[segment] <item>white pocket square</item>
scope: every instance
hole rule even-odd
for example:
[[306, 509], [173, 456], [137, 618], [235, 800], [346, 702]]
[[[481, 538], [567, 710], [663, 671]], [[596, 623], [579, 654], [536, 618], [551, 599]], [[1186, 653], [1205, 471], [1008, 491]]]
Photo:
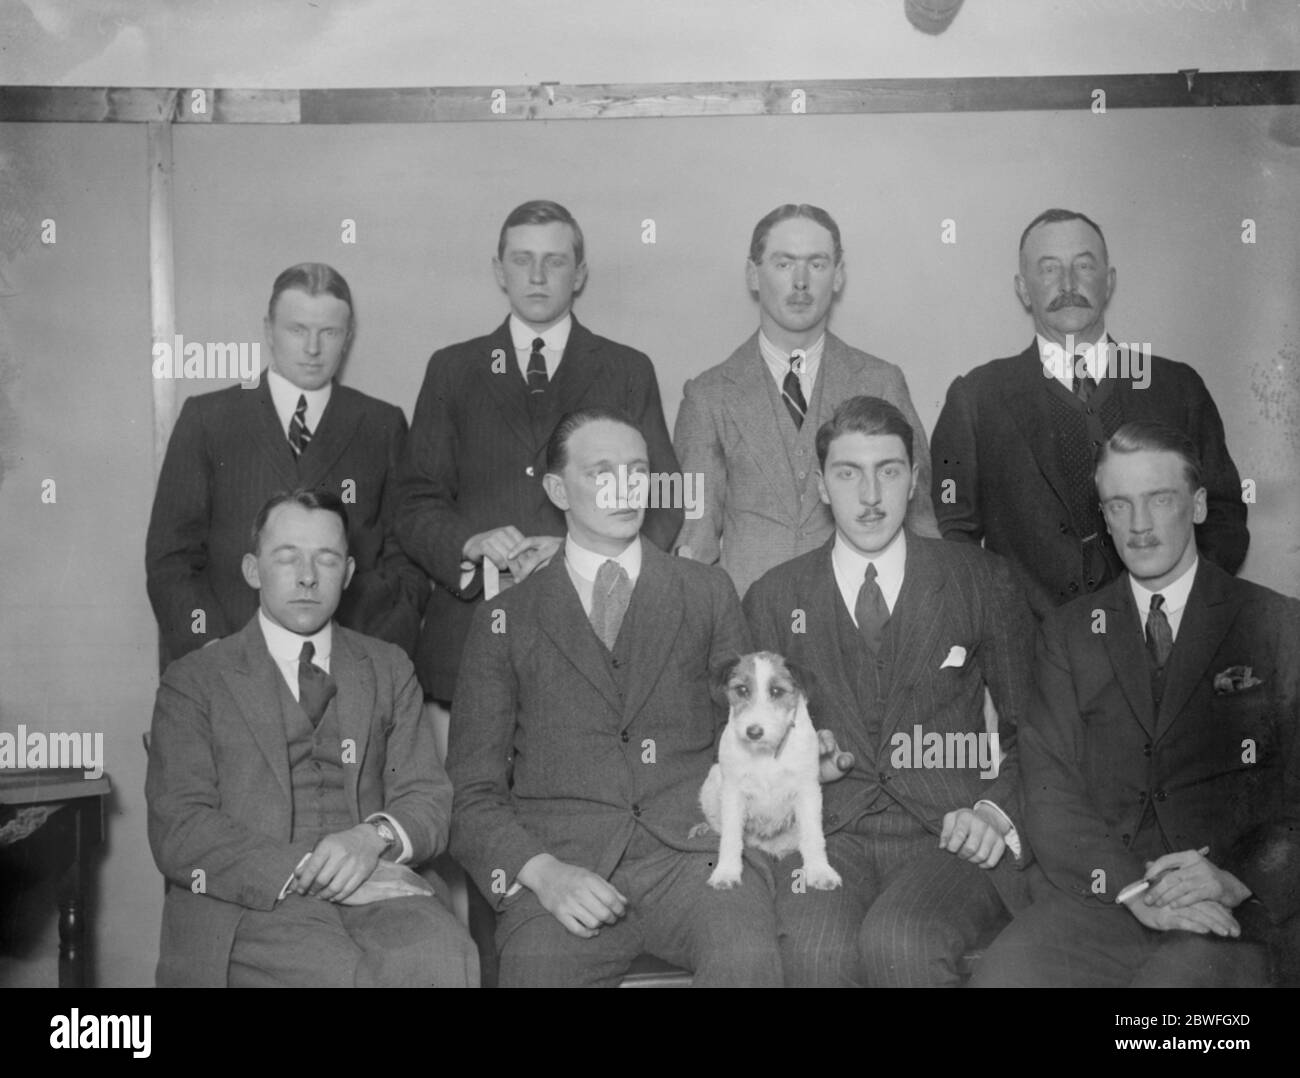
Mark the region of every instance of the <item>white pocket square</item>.
[[951, 667], [961, 668], [965, 663], [967, 654], [965, 648], [959, 645], [953, 645], [945, 659], [941, 665], [940, 669]]

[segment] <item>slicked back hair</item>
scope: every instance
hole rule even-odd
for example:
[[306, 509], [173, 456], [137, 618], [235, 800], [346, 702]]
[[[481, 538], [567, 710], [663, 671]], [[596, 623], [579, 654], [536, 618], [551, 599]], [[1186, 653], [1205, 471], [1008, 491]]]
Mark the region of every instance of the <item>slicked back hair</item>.
[[1202, 469], [1195, 441], [1182, 430], [1166, 424], [1152, 421], [1132, 421], [1121, 426], [1097, 451], [1094, 472], [1094, 480], [1101, 467], [1113, 455], [1149, 451], [1170, 452], [1182, 459], [1184, 471], [1190, 489], [1193, 493], [1202, 486]]
[[561, 474], [568, 461], [568, 443], [575, 432], [592, 422], [607, 421], [624, 425], [641, 434], [640, 429], [630, 415], [618, 409], [599, 407], [592, 407], [569, 412], [561, 418], [548, 441], [546, 455], [546, 470], [548, 474]]
[[805, 218], [813, 221], [827, 230], [832, 237], [834, 246], [834, 260], [837, 265], [841, 261], [843, 252], [840, 229], [828, 212], [821, 208], [810, 204], [796, 204], [788, 203], [777, 207], [762, 218], [756, 225], [751, 238], [749, 260], [756, 265], [760, 263], [764, 255], [768, 235], [775, 226], [782, 221], [794, 218]]
[[914, 461], [913, 448], [914, 429], [898, 408], [882, 398], [859, 395], [846, 400], [837, 407], [831, 418], [818, 430], [815, 443], [819, 466], [824, 470], [830, 444], [836, 437], [849, 433], [858, 433], [866, 435], [896, 435], [902, 440], [910, 466]]
[[268, 308], [268, 318], [274, 322], [276, 304], [280, 295], [285, 291], [292, 289], [300, 290], [311, 296], [326, 294], [334, 296], [347, 304], [349, 309], [349, 326], [351, 326], [354, 315], [352, 296], [347, 282], [339, 272], [327, 264], [315, 262], [305, 262], [290, 267], [279, 274], [274, 282]]
[[585, 259], [585, 243], [582, 231], [575, 218], [562, 204], [548, 200], [532, 200], [518, 206], [510, 212], [502, 226], [499, 235], [497, 255], [498, 259], [503, 257], [506, 244], [506, 233], [511, 228], [522, 225], [542, 225], [552, 223], [567, 224], [572, 230], [575, 264], [581, 266]]
[[1039, 225], [1063, 222], [1074, 220], [1081, 220], [1093, 229], [1101, 239], [1103, 256], [1108, 263], [1108, 256], [1105, 238], [1099, 225], [1086, 215], [1080, 212], [1059, 208], [1052, 208], [1044, 211], [1034, 218], [1024, 230], [1020, 239], [1019, 250], [1022, 255], [1029, 235]]
[[251, 530], [251, 552], [255, 555], [259, 554], [262, 533], [271, 513], [279, 506], [292, 503], [310, 510], [322, 510], [334, 513], [340, 520], [343, 527], [345, 555], [347, 551], [349, 521], [345, 506], [341, 499], [331, 491], [300, 488], [290, 492], [280, 492], [273, 495], [264, 504], [258, 513]]

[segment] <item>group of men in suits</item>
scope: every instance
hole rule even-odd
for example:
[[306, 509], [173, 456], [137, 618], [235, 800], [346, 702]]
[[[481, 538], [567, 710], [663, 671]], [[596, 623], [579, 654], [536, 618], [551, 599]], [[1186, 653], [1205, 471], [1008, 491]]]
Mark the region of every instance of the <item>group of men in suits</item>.
[[[1105, 807], [1111, 774], [1084, 764], [1095, 716], [1062, 713], [1049, 739], [1045, 711], [1072, 690], [1040, 654], [1037, 687], [1028, 663], [1036, 615], [1102, 604], [1150, 550], [1148, 529], [1110, 517], [1129, 489], [1099, 506], [1092, 461], [1104, 449], [1108, 471], [1169, 456], [1186, 460], [1195, 587], [1230, 592], [1246, 547], [1245, 514], [1217, 411], [1192, 368], [1154, 357], [1146, 384], [1113, 366], [1103, 315], [1116, 281], [1099, 227], [1079, 213], [1049, 210], [1024, 230], [1016, 288], [1038, 335], [1022, 356], [993, 362], [952, 383], [930, 450], [899, 368], [843, 344], [827, 327], [845, 272], [839, 227], [821, 208], [783, 204], [755, 226], [745, 273], [759, 304], [759, 330], [725, 362], [688, 382], [670, 441], [653, 366], [646, 355], [589, 332], [571, 313], [587, 274], [582, 229], [562, 205], [530, 201], [502, 223], [493, 268], [511, 311], [497, 331], [433, 354], [408, 434], [401, 411], [333, 382], [355, 330], [350, 290], [331, 267], [304, 263], [276, 279], [265, 324], [272, 365], [256, 391], [236, 387], [186, 401], [167, 452], [148, 534], [149, 585], [167, 660], [203, 648], [167, 670], [155, 713], [150, 772], [151, 841], [170, 886], [159, 983], [222, 983], [283, 983], [450, 983], [471, 978], [467, 941], [415, 877], [368, 883], [389, 860], [420, 862], [448, 844], [496, 912], [502, 984], [612, 984], [643, 949], [694, 970], [698, 984], [946, 984], [960, 981], [959, 958], [1036, 900], [1068, 888], [1088, 829], [1078, 804], [1064, 827], [1042, 828], [1033, 767], [1081, 768], [1074, 785], [1106, 839], [1123, 814]], [[1168, 872], [1146, 892], [1164, 914], [1136, 921], [1143, 932], [1239, 934], [1244, 923], [1276, 954], [1286, 951], [1288, 904], [1270, 899], [1266, 931], [1254, 908], [1296, 883], [1285, 822], [1295, 809], [1289, 726], [1296, 718], [1286, 649], [1269, 628], [1241, 629], [1242, 654], [1276, 676], [1241, 714], [1258, 754], [1226, 779], [1191, 778], [1181, 829], [1165, 828], [1158, 805], [1182, 787], [1191, 734], [1160, 742], [1158, 715], [1140, 710], [1150, 814], [1132, 822], [1105, 890], [1070, 901], [1109, 904], [1141, 855]], [[811, 669], [811, 713], [837, 742], [824, 763], [827, 847], [846, 884], [834, 892], [790, 887], [790, 866], [753, 854], [737, 891], [711, 891], [709, 842], [688, 836], [724, 715], [710, 690], [710, 669], [757, 642]], [[682, 507], [609, 500], [602, 478], [614, 472], [701, 475], [704, 513], [683, 525]], [[374, 925], [414, 904], [425, 963], [395, 970], [346, 910], [345, 874]], [[1202, 691], [1213, 648], [1165, 653], [1189, 732], [1219, 705]], [[992, 746], [993, 771], [899, 755], [899, 740], [916, 732]], [[346, 531], [316, 544], [295, 536], [267, 555], [290, 582], [282, 609], [314, 617], [277, 619], [260, 559], [279, 519]], [[1247, 832], [1285, 870], [1221, 880], [1220, 846]], [[357, 633], [388, 639], [413, 656], [427, 706], [413, 719], [409, 659], [371, 640], [369, 679], [354, 687]], [[1240, 828], [1205, 832], [1204, 807], [1240, 782]], [[1000, 959], [982, 965], [981, 982], [1039, 983], [1042, 968]], [[322, 950], [331, 972], [284, 959], [320, 931], [349, 942]], [[339, 668], [289, 651], [332, 625]], [[308, 547], [347, 558], [332, 605]], [[415, 844], [403, 815], [417, 772], [430, 782]], [[1238, 611], [1252, 626], [1261, 610], [1292, 617], [1293, 604], [1269, 592]], [[452, 827], [436, 734], [449, 712]], [[221, 889], [181, 891], [204, 860], [220, 866]], [[325, 503], [275, 502], [276, 491], [314, 488]], [[285, 859], [301, 849], [288, 884], [270, 889]], [[491, 598], [489, 579], [502, 574], [517, 587]], [[256, 886], [234, 862], [245, 854], [256, 863]], [[1191, 450], [1169, 439], [1168, 426], [1192, 435]], [[190, 937], [216, 939], [198, 962]], [[1114, 632], [1135, 614], [1114, 606]], [[243, 533], [261, 505], [251, 548]]]

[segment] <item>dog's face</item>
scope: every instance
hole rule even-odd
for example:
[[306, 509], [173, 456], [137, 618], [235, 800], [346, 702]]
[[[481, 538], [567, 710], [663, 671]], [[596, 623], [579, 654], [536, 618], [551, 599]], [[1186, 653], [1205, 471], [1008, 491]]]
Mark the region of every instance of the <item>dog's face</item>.
[[729, 705], [729, 724], [737, 741], [756, 752], [775, 753], [784, 742], [795, 721], [799, 708], [806, 704], [801, 675], [781, 656], [770, 652], [760, 652], [739, 657], [720, 671], [719, 679]]

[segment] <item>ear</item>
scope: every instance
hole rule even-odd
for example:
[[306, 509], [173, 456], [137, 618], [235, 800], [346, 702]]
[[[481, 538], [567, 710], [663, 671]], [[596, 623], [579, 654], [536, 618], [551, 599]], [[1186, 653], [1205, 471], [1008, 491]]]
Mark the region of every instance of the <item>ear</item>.
[[547, 472], [542, 476], [542, 483], [544, 490], [551, 501], [562, 513], [569, 510], [569, 502], [562, 478], [555, 473]]
[[832, 290], [833, 294], [838, 294], [844, 286], [845, 282], [845, 268], [843, 259], [835, 266], [832, 282]]
[[758, 269], [755, 263], [751, 260], [747, 259], [745, 265], [745, 272], [747, 287], [752, 292], [756, 292], [759, 290]]
[[1117, 279], [1116, 271], [1114, 267], [1109, 267], [1107, 274], [1107, 280], [1106, 301], [1108, 305], [1115, 290]]
[[919, 477], [919, 462], [913, 462], [911, 468], [911, 484], [909, 489], [908, 500], [910, 501], [915, 494]]
[[802, 665], [785, 659], [785, 665], [796, 688], [806, 700], [811, 696], [815, 688], [816, 680], [810, 669]]
[[346, 561], [345, 573], [343, 580], [343, 590], [346, 590], [353, 577], [355, 571], [356, 565], [354, 558], [349, 555]]
[[733, 657], [717, 665], [714, 669], [710, 678], [710, 694], [716, 703], [728, 708], [729, 702], [726, 695], [726, 687], [742, 657], [738, 654]]
[[504, 268], [499, 257], [493, 257], [492, 264], [494, 276], [500, 288], [506, 290], [506, 284]]
[[588, 269], [587, 265], [585, 261], [576, 267], [573, 290], [575, 294], [580, 293], [584, 287], [587, 279]]
[[260, 590], [261, 584], [256, 555], [250, 552], [245, 554], [241, 562], [241, 570], [246, 583], [255, 590]]
[[1028, 290], [1022, 275], [1018, 273], [1014, 278], [1014, 289], [1019, 300], [1027, 312], [1033, 309], [1030, 300]]
[[830, 500], [822, 469], [818, 468], [816, 472], [817, 487], [820, 500], [824, 505], [830, 506]]
[[1205, 487], [1197, 488], [1194, 494], [1193, 524], [1202, 524], [1206, 519], [1208, 510], [1207, 503], [1207, 493]]

